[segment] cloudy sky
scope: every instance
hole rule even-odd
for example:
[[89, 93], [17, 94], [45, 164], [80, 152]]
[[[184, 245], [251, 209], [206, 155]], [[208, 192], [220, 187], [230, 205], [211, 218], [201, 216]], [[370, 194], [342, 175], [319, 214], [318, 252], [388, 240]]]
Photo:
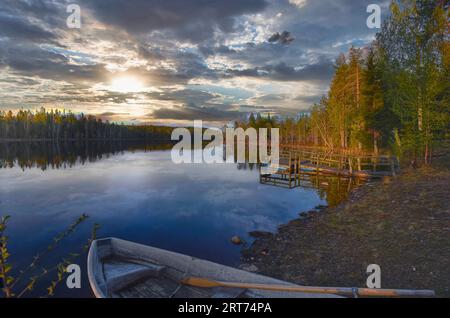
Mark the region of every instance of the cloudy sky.
[[[373, 39], [376, 29], [369, 29], [366, 25], [368, 3], [377, 3], [387, 13], [388, 0], [139, 0], [0, 0], [0, 109], [38, 108], [42, 106], [96, 114], [113, 121], [144, 123], [184, 124], [195, 119], [202, 119], [212, 124], [220, 124], [240, 117], [249, 112], [277, 113], [284, 116], [293, 115], [306, 110], [326, 92], [333, 72], [333, 62], [339, 53], [347, 51], [350, 46], [365, 46]], [[68, 3], [77, 3], [81, 9], [81, 29], [71, 29], [66, 26]]]

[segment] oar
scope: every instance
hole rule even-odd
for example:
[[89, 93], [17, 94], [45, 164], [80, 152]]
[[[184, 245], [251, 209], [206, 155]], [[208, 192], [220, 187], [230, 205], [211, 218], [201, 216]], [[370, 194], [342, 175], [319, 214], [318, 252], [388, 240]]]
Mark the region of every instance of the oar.
[[180, 283], [194, 287], [207, 288], [224, 287], [233, 288], [250, 289], [265, 290], [285, 292], [299, 292], [310, 293], [335, 294], [348, 296], [377, 297], [434, 297], [436, 293], [432, 290], [412, 290], [390, 289], [379, 289], [335, 287], [319, 287], [297, 286], [282, 285], [262, 284], [247, 283], [227, 282], [218, 281], [210, 279], [194, 277], [189, 277], [182, 280]]

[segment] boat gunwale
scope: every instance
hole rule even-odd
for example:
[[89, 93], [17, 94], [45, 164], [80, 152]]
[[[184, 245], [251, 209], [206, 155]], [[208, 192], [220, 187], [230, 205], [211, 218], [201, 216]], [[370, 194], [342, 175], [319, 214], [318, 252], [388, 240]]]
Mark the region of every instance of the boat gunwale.
[[94, 261], [102, 265], [101, 260], [98, 255], [98, 243], [97, 245], [98, 240], [94, 240], [91, 244], [88, 254], [87, 261], [87, 265], [88, 279], [92, 290], [96, 298], [108, 298], [108, 295], [104, 293], [103, 289], [99, 285], [96, 278], [94, 271], [98, 271], [102, 278], [104, 278], [103, 266], [95, 266]]
[[[150, 263], [155, 262], [172, 268], [178, 271], [183, 272], [180, 268], [172, 264], [163, 264], [156, 259], [145, 254], [135, 258], [130, 255], [122, 255], [120, 249], [131, 247], [145, 251], [156, 253], [161, 253], [160, 257], [168, 258], [176, 262], [185, 261], [190, 262], [188, 268], [193, 265], [202, 266], [209, 266], [209, 268], [221, 271], [223, 275], [246, 275], [244, 280], [256, 283], [265, 283], [280, 284], [290, 286], [300, 286], [292, 283], [254, 273], [249, 272], [239, 269], [183, 254], [133, 242], [116, 238], [111, 237], [94, 240], [91, 244], [88, 255], [88, 276], [91, 288], [97, 298], [108, 298], [113, 296], [108, 292], [103, 263], [104, 258], [100, 257], [98, 242], [106, 242], [105, 246], [111, 247], [110, 253], [114, 256], [118, 256], [130, 261], [136, 260], [139, 261], [146, 261]], [[308, 293], [294, 293], [300, 298], [340, 298], [340, 296], [333, 294], [325, 294], [321, 295]], [[97, 278], [105, 282], [102, 287]], [[263, 291], [261, 297], [270, 298], [269, 296], [265, 296]], [[227, 280], [226, 278], [220, 277], [215, 279]], [[281, 294], [279, 297], [271, 296], [274, 298], [282, 298]], [[286, 295], [285, 297], [291, 298], [292, 296]], [[252, 289], [248, 291], [254, 292]]]

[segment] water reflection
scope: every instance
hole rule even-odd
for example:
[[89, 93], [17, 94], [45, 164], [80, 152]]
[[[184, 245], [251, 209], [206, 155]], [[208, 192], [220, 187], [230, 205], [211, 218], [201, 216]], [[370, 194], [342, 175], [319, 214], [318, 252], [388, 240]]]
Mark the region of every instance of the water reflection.
[[[327, 205], [331, 207], [336, 206], [348, 198], [348, 197], [352, 191], [360, 186], [365, 182], [364, 179], [341, 177], [323, 174], [305, 173], [301, 175], [298, 187], [305, 189], [314, 189], [318, 194], [322, 200], [325, 200]], [[264, 181], [260, 180], [261, 184], [283, 188], [288, 191], [293, 188], [286, 187], [286, 183], [275, 181], [268, 179]], [[260, 168], [258, 164], [246, 163], [244, 164], [237, 164], [237, 168], [240, 170], [259, 170]]]
[[[125, 151], [131, 152], [138, 151], [148, 152], [168, 150], [172, 149], [173, 145], [166, 143], [150, 143], [135, 140], [137, 141], [101, 141], [81, 142], [77, 141], [67, 142], [41, 142], [37, 141], [9, 142], [0, 142], [0, 168], [7, 168], [20, 167], [22, 170], [27, 169], [38, 168], [44, 171], [48, 169], [64, 169], [72, 167], [78, 164], [83, 165], [87, 163], [91, 163], [117, 155], [123, 155]], [[329, 206], [335, 206], [347, 199], [352, 190], [360, 185], [364, 182], [359, 179], [347, 178], [318, 174], [304, 174], [300, 183], [300, 187], [305, 188], [315, 189], [319, 195], [321, 199], [325, 200]], [[259, 171], [260, 167], [258, 164], [250, 163], [235, 164], [238, 170], [242, 170]], [[265, 182], [264, 184], [277, 186], [277, 183]]]
[[101, 159], [108, 158], [112, 155], [123, 154], [124, 151], [147, 151], [166, 150], [171, 149], [172, 145], [159, 143], [146, 143], [139, 141], [98, 141], [82, 142], [76, 141], [60, 142], [24, 141], [22, 142], [0, 142], [0, 168], [11, 168], [18, 165], [21, 169], [37, 168], [44, 170], [49, 168], [56, 169], [72, 167], [77, 164], [84, 164], [88, 162], [94, 162]]
[[[235, 165], [225, 164], [186, 164], [176, 165], [172, 162], [170, 154], [171, 145], [132, 143], [112, 143], [64, 144], [24, 142], [0, 144], [0, 159], [4, 168], [0, 170], [0, 214], [11, 214], [8, 230], [12, 254], [11, 259], [16, 268], [29, 263], [36, 252], [48, 245], [49, 241], [82, 213], [90, 215], [89, 222], [101, 224], [100, 237], [112, 236], [187, 254], [236, 267], [240, 259], [240, 247], [229, 242], [232, 236], [237, 235], [251, 243], [250, 231], [276, 231], [278, 226], [298, 217], [299, 212], [310, 210], [318, 205], [333, 204], [341, 198], [340, 190], [349, 185], [319, 178], [301, 187], [289, 190], [260, 184], [258, 164]], [[77, 251], [90, 235], [90, 226], [86, 225], [64, 242], [63, 247], [47, 260], [51, 264], [55, 264], [70, 251]], [[56, 296], [91, 296], [89, 285], [84, 275], [82, 290], [60, 290]], [[85, 274], [85, 257], [79, 260]]]

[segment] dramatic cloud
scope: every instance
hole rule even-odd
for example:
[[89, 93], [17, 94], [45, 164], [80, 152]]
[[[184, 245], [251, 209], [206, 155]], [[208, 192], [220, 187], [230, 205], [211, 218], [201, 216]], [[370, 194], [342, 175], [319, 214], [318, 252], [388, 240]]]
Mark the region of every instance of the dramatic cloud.
[[196, 120], [201, 119], [207, 121], [229, 121], [234, 120], [240, 117], [242, 113], [235, 111], [225, 111], [217, 108], [207, 107], [203, 107], [192, 104], [181, 107], [171, 108], [163, 108], [155, 110], [150, 116], [151, 118], [156, 119], [184, 120]]
[[52, 41], [55, 39], [55, 35], [48, 31], [43, 29], [42, 26], [35, 24], [31, 22], [25, 17], [13, 16], [6, 14], [2, 12], [0, 15], [0, 31], [3, 36], [10, 38], [16, 39], [14, 40], [39, 42], [44, 41]]
[[307, 4], [307, 0], [289, 0], [289, 3], [298, 7], [298, 8], [302, 8], [303, 7]]
[[274, 43], [272, 42], [278, 42], [282, 44], [288, 44], [292, 43], [295, 39], [291, 34], [290, 32], [284, 31], [280, 34], [279, 32], [273, 34], [268, 40], [268, 42]]
[[331, 62], [323, 61], [323, 62], [296, 68], [285, 64], [286, 63], [280, 63], [276, 65], [269, 65], [262, 67], [258, 67], [251, 69], [246, 69], [232, 72], [236, 75], [249, 77], [268, 78], [277, 81], [325, 81], [329, 80], [333, 72], [333, 66]]
[[[75, 2], [81, 6], [81, 29], [69, 29], [66, 25], [68, 0], [1, 0], [0, 6], [0, 109], [36, 108], [42, 106], [63, 108], [78, 112], [95, 113], [105, 119], [121, 122], [156, 122], [185, 121], [197, 119], [218, 123], [245, 117], [250, 111], [293, 116], [307, 109], [325, 94], [333, 73], [333, 62], [340, 52], [346, 52], [350, 46], [367, 46], [377, 32], [366, 27], [368, 0], [359, 1], [349, 0], [320, 1], [304, 0], [150, 0], [80, 0]], [[387, 12], [389, 0], [380, 3], [384, 16]]]
[[120, 0], [82, 0], [81, 3], [87, 6], [99, 20], [110, 25], [122, 28], [131, 34], [142, 34], [154, 31], [166, 30], [171, 31], [183, 40], [187, 39], [197, 41], [208, 39], [213, 36], [216, 27], [221, 31], [229, 32], [233, 30], [234, 18], [241, 15], [259, 12], [266, 8], [267, 4], [265, 0], [229, 0], [225, 1], [221, 0], [210, 0], [206, 1], [200, 0], [195, 1], [177, 0], [136, 0], [131, 2]]

